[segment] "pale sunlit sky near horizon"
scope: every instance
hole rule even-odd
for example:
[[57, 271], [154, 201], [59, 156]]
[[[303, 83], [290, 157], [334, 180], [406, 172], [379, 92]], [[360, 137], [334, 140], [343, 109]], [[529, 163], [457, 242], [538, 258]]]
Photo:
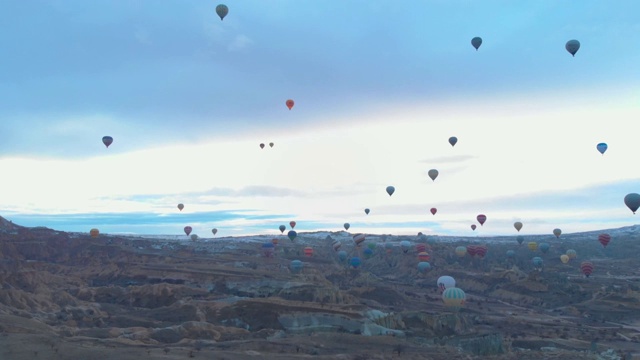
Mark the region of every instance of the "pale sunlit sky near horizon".
[[[520, 234], [550, 234], [555, 227], [567, 233], [628, 226], [639, 222], [622, 201], [627, 192], [640, 192], [637, 141], [640, 128], [640, 50], [638, 45], [640, 1], [487, 0], [363, 1], [260, 0], [226, 1], [230, 13], [221, 21], [214, 11], [219, 2], [174, 0], [37, 0], [29, 1], [0, 1], [1, 49], [0, 70], [0, 215], [21, 225], [87, 232], [95, 226], [103, 233], [182, 234], [188, 224], [200, 237], [212, 237], [211, 228], [218, 228], [218, 236], [280, 233], [277, 226], [296, 220], [296, 231], [341, 230], [347, 221], [352, 233], [467, 235], [516, 235], [515, 220], [524, 224]], [[577, 38], [582, 45], [574, 58], [565, 49], [566, 41]], [[474, 233], [470, 228], [480, 212], [488, 218]], [[476, 35], [484, 40], [477, 52], [470, 43]], [[610, 146], [603, 156], [595, 148], [601, 141]], [[114, 143], [107, 149], [100, 140], [108, 134]], [[433, 182], [426, 173], [435, 167], [439, 177]], [[397, 189], [391, 197], [384, 190], [389, 184]], [[288, 98], [296, 101], [291, 111], [284, 104]], [[447, 142], [452, 135], [459, 139], [454, 147]], [[260, 150], [259, 143], [275, 143]]]

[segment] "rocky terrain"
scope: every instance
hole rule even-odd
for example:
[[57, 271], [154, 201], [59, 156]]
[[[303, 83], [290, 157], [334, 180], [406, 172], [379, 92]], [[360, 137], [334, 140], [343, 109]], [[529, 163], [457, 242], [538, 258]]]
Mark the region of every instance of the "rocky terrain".
[[[303, 359], [640, 359], [640, 226], [609, 230], [613, 240], [605, 249], [597, 241], [599, 232], [542, 236], [526, 236], [522, 246], [516, 242], [516, 236], [491, 238], [416, 237], [367, 235], [363, 246], [356, 248], [351, 234], [344, 232], [300, 233], [292, 243], [285, 235], [275, 236], [278, 242], [271, 257], [262, 248], [263, 243], [271, 243], [274, 236], [188, 240], [187, 236], [168, 238], [81, 234], [22, 227], [0, 218], [0, 359]], [[466, 294], [466, 305], [457, 312], [444, 306], [436, 281], [442, 275], [451, 275]], [[487, 247], [486, 257], [458, 257], [453, 250], [459, 245], [482, 244]], [[337, 239], [350, 256], [362, 256], [362, 265], [357, 269], [340, 260], [331, 245]], [[426, 243], [431, 269], [424, 273], [418, 271], [415, 244]], [[527, 249], [528, 241], [546, 242], [551, 245], [547, 254]], [[582, 260], [590, 260], [596, 268], [587, 279], [579, 269]], [[563, 265], [559, 257], [569, 249], [575, 249], [578, 257]], [[289, 268], [294, 259], [303, 261], [303, 269], [296, 273]], [[543, 269], [535, 269], [531, 257], [543, 257]], [[405, 239], [413, 246], [405, 254], [399, 245]], [[373, 254], [366, 258], [361, 252], [371, 244]], [[303, 249], [308, 246], [314, 249], [313, 256], [305, 256]], [[506, 256], [507, 249], [516, 251], [513, 259]]]

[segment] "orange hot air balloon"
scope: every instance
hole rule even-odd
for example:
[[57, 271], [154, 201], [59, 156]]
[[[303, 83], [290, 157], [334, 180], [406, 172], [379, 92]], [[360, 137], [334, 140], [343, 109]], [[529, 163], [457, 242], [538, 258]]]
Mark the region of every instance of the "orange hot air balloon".
[[430, 259], [430, 254], [429, 254], [426, 252], [420, 252], [418, 255], [419, 262], [420, 261], [429, 261]]
[[290, 111], [294, 105], [294, 101], [292, 99], [288, 99], [286, 102], [286, 106], [287, 106]]
[[99, 230], [95, 228], [94, 228], [90, 230], [90, 234], [92, 236], [90, 237], [97, 238], [99, 234]]
[[181, 211], [182, 211], [184, 207], [185, 206], [181, 203], [177, 205], [178, 209]]
[[289, 223], [292, 229], [295, 228], [296, 225], [296, 221], [290, 221], [290, 223]]

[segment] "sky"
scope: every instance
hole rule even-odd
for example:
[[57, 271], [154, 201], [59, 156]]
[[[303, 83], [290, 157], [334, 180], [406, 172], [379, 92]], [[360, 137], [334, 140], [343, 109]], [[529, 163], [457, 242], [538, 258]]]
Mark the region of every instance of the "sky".
[[[258, 0], [226, 1], [230, 13], [222, 21], [214, 11], [219, 2], [197, 0], [35, 0], [0, 2], [0, 211], [0, 215], [21, 225], [85, 232], [97, 227], [102, 233], [181, 234], [188, 224], [199, 237], [230, 236], [279, 233], [278, 226], [294, 219], [297, 231], [342, 230], [346, 221], [350, 232], [405, 235], [424, 234], [467, 236], [516, 235], [515, 220], [525, 224], [519, 234], [551, 234], [554, 227], [568, 233], [635, 225], [639, 221], [623, 203], [625, 194], [640, 191], [637, 145], [640, 113], [640, 49], [638, 44], [640, 1], [472, 0], [379, 1], [373, 0]], [[574, 57], [565, 50], [565, 43], [574, 38], [582, 44]], [[478, 213], [488, 216], [485, 224], [472, 231]], [[477, 52], [470, 41], [478, 35], [484, 40]], [[600, 141], [609, 144], [604, 155], [595, 150]], [[430, 168], [440, 171], [434, 182], [426, 175]], [[107, 149], [100, 139], [112, 135], [114, 142]], [[391, 184], [397, 191], [390, 197], [384, 189]], [[288, 98], [296, 102], [291, 111], [284, 105]], [[451, 136], [459, 138], [455, 147], [448, 143]]]

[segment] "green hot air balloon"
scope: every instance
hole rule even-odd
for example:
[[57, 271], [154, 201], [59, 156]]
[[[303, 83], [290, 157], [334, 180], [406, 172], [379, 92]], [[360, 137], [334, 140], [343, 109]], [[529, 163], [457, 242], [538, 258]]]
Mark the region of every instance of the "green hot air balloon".
[[216, 11], [217, 15], [220, 17], [221, 21], [227, 16], [228, 12], [229, 11], [227, 6], [223, 4], [219, 4], [218, 6], [217, 4]]
[[444, 290], [442, 294], [442, 298], [445, 306], [455, 311], [459, 310], [460, 308], [464, 306], [466, 295], [462, 289], [454, 287], [452, 287]]
[[291, 230], [288, 232], [288, 236], [291, 241], [295, 241], [294, 240], [297, 236], [297, 232], [293, 230]]
[[631, 210], [634, 215], [636, 212], [640, 206], [640, 194], [636, 193], [628, 193], [624, 198], [624, 202], [627, 207]]

